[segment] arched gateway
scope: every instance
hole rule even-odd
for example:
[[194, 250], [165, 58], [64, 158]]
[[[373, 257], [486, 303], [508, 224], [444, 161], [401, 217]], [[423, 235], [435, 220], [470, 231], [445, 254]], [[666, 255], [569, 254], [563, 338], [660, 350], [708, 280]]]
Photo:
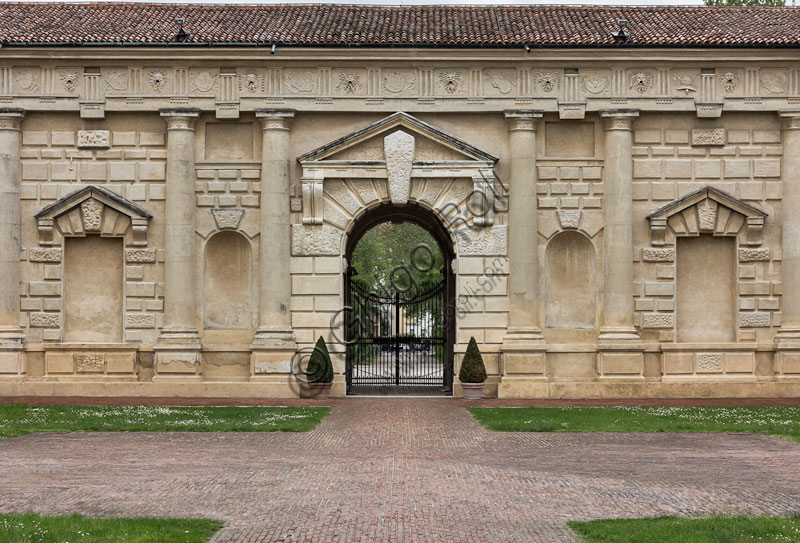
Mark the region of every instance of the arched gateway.
[[[494, 277], [487, 284], [482, 277], [486, 263], [505, 258], [507, 249], [503, 202], [496, 201], [493, 170], [498, 158], [408, 114], [396, 113], [300, 156], [302, 199], [302, 218], [292, 226], [292, 250], [295, 266], [293, 295], [314, 295], [312, 311], [294, 310], [293, 325], [298, 337], [318, 338], [325, 313], [337, 293], [341, 304], [329, 320], [337, 376], [333, 391], [354, 394], [449, 394], [453, 392], [453, 370], [471, 335], [477, 335], [480, 342], [495, 341], [501, 335], [484, 332], [493, 326], [505, 331], [505, 278]], [[436, 250], [441, 253], [441, 281], [433, 281], [420, 288], [404, 289], [385, 281], [380, 289], [363, 284], [353, 263], [353, 251], [368, 230], [384, 223], [414, 223], [429, 233]], [[468, 290], [461, 305], [456, 296], [456, 281]], [[339, 282], [333, 284], [331, 271], [337, 267]], [[408, 254], [407, 266], [413, 266], [414, 254]], [[491, 273], [502, 275], [505, 271], [502, 265]], [[494, 367], [497, 359], [487, 358]]]
[[[389, 204], [370, 209], [357, 218], [346, 242], [345, 298], [346, 316], [346, 381], [348, 394], [423, 394], [452, 394], [453, 376], [453, 348], [455, 332], [455, 283], [452, 266], [456, 252], [447, 230], [433, 212], [416, 205], [397, 206]], [[437, 246], [429, 247], [423, 243], [416, 245], [401, 259], [381, 288], [373, 288], [360, 280], [354, 261], [354, 253], [359, 242], [368, 231], [385, 223], [401, 224], [408, 222], [418, 225], [430, 234]], [[413, 279], [414, 273], [422, 270], [440, 273], [441, 279], [430, 285], [420, 285]], [[438, 251], [442, 256], [440, 269], [430, 269], [435, 261], [432, 251]]]

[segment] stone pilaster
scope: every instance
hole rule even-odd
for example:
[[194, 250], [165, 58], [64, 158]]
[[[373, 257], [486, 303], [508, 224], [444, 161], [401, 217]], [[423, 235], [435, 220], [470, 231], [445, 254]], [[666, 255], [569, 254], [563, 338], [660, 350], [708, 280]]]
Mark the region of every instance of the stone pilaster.
[[296, 349], [296, 341], [291, 325], [290, 304], [291, 300], [290, 247], [291, 230], [289, 169], [290, 165], [290, 125], [294, 117], [294, 110], [257, 110], [256, 115], [262, 124], [262, 157], [260, 221], [259, 298], [259, 325], [253, 339], [252, 374], [255, 378], [284, 380], [273, 374], [288, 374], [291, 369], [291, 361]]
[[200, 355], [200, 340], [197, 325], [196, 300], [197, 296], [195, 234], [195, 123], [200, 114], [200, 109], [167, 109], [160, 112], [167, 125], [166, 203], [165, 208], [165, 282], [164, 324], [156, 347], [156, 378], [178, 376], [184, 379], [191, 376], [199, 377]]
[[24, 335], [20, 325], [20, 257], [21, 221], [20, 198], [20, 162], [21, 126], [25, 111], [21, 109], [0, 108], [0, 376], [17, 376], [23, 373], [23, 349]]
[[633, 324], [634, 303], [632, 220], [633, 213], [632, 198], [633, 165], [632, 160], [633, 122], [639, 115], [639, 110], [606, 110], [600, 112], [604, 125], [605, 134], [604, 163], [604, 263], [603, 316], [599, 339], [598, 372], [601, 377], [621, 377], [643, 379], [643, 354], [639, 335]]
[[509, 198], [508, 233], [509, 277], [509, 328], [503, 341], [501, 379], [498, 389], [499, 397], [512, 397], [536, 393], [530, 389], [536, 385], [530, 381], [545, 381], [545, 348], [538, 317], [537, 275], [538, 269], [538, 239], [536, 182], [537, 178], [536, 161], [536, 137], [538, 125], [542, 111], [505, 111], [509, 132]]
[[781, 326], [775, 338], [776, 356], [776, 372], [779, 377], [800, 377], [800, 111], [785, 111], [780, 113], [782, 124], [783, 148], [783, 164], [781, 169], [783, 177], [781, 216], [782, 261], [783, 287], [781, 306], [782, 313]]

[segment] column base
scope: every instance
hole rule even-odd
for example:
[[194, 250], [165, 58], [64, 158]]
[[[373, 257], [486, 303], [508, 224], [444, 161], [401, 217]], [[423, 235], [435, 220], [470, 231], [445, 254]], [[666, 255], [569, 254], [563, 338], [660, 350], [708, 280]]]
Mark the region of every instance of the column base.
[[774, 364], [776, 377], [780, 379], [795, 379], [800, 378], [800, 327], [794, 326], [782, 326], [777, 332], [774, 343], [775, 347], [775, 362]]
[[601, 329], [598, 345], [597, 362], [597, 372], [600, 380], [644, 381], [644, 348], [641, 343], [641, 339], [635, 329], [628, 328]]
[[155, 357], [155, 374], [152, 381], [168, 380], [178, 378], [185, 380], [200, 380], [201, 344], [197, 329], [188, 328], [174, 329], [164, 329], [159, 337], [158, 342], [153, 348]]
[[296, 337], [291, 329], [283, 328], [274, 328], [264, 326], [257, 329], [251, 345], [252, 352], [251, 359], [251, 381], [269, 381], [292, 374], [294, 360], [297, 350]]
[[296, 348], [296, 338], [292, 328], [277, 328], [262, 326], [256, 330], [253, 338], [252, 345], [252, 349], [271, 350], [282, 350], [295, 352]]
[[546, 366], [546, 355], [547, 347], [540, 329], [536, 328], [510, 329], [504, 338], [501, 348], [501, 358], [500, 379], [498, 386], [498, 398], [519, 398], [534, 393], [538, 396], [544, 393], [547, 387]]
[[598, 339], [599, 343], [610, 343], [640, 341], [640, 336], [637, 330], [633, 327], [601, 327]]
[[14, 379], [22, 379], [25, 372], [24, 365], [24, 332], [18, 328], [0, 328], [0, 376], [3, 380]]

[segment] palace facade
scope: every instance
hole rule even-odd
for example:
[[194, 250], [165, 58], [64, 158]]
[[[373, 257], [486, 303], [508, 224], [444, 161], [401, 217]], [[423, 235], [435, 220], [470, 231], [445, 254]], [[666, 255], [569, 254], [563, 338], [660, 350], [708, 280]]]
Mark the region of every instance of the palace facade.
[[0, 395], [285, 397], [298, 394], [298, 363], [320, 335], [328, 341], [336, 371], [333, 394], [346, 394], [353, 367], [349, 360], [350, 257], [358, 235], [383, 220], [409, 220], [431, 230], [446, 257], [443, 279], [442, 391], [460, 395], [456, 371], [470, 337], [475, 336], [490, 374], [486, 395], [505, 397], [775, 397], [800, 395], [800, 13], [791, 8], [704, 8], [244, 6], [1, 4], [0, 20]]

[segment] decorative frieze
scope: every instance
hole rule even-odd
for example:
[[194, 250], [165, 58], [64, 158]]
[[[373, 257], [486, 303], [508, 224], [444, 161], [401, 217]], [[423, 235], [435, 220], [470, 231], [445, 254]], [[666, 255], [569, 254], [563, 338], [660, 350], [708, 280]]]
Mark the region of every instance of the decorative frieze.
[[718, 373], [722, 371], [722, 367], [723, 353], [698, 353], [696, 356], [696, 369], [698, 373]]
[[770, 248], [739, 248], [739, 262], [762, 261], [768, 261], [770, 258]]
[[59, 328], [61, 322], [59, 313], [50, 313], [36, 312], [34, 313], [30, 313], [30, 326], [40, 328]]
[[649, 313], [642, 316], [642, 327], [647, 328], [655, 329], [662, 328], [672, 328], [674, 325], [674, 317], [672, 313]]
[[110, 148], [110, 130], [79, 130], [77, 133], [78, 136], [77, 143], [78, 148]]
[[62, 258], [62, 248], [28, 248], [28, 261], [33, 262], [56, 263], [61, 262]]
[[715, 128], [713, 129], [692, 129], [692, 145], [697, 146], [718, 146], [725, 145], [725, 128]]
[[74, 361], [76, 372], [81, 373], [103, 373], [105, 369], [105, 357], [104, 353], [74, 353]]
[[740, 320], [740, 327], [770, 327], [770, 314], [767, 312], [739, 312]]
[[156, 260], [156, 253], [155, 249], [126, 249], [125, 254], [127, 264], [128, 263], [154, 263]]
[[136, 329], [143, 328], [155, 328], [155, 316], [152, 314], [126, 314], [125, 324], [126, 328], [132, 328]]

